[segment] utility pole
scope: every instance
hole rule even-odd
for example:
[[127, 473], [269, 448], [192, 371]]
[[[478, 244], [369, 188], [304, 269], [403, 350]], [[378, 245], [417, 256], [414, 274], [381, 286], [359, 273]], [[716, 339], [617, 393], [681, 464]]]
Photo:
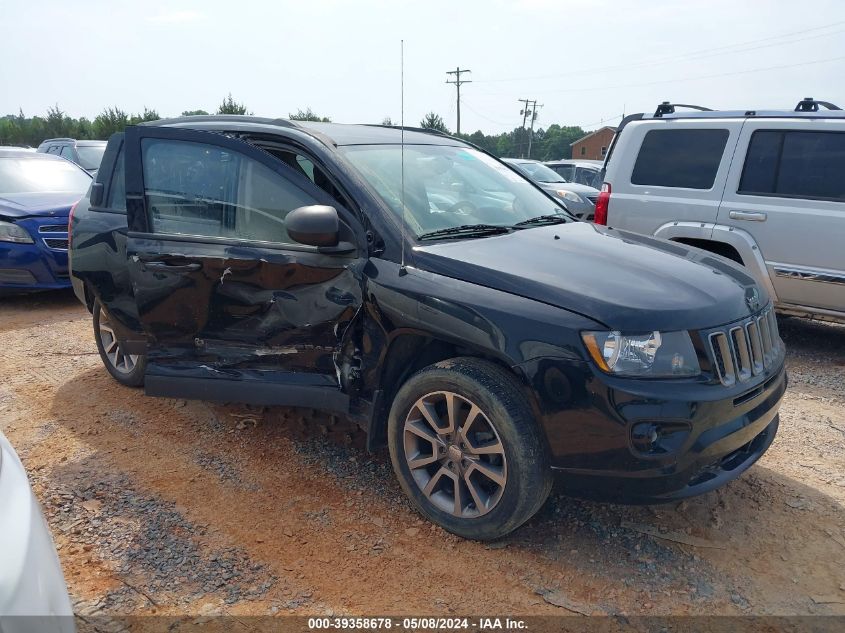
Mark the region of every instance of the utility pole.
[[533, 138], [533, 129], [534, 123], [538, 115], [537, 109], [543, 107], [543, 104], [538, 105], [535, 99], [534, 104], [532, 111], [531, 119], [529, 136], [528, 153], [527, 158], [531, 159], [530, 156]]
[[[536, 100], [526, 99], [518, 99], [519, 102], [524, 103], [524, 107], [520, 112], [523, 116], [523, 123], [522, 125], [523, 133], [525, 133], [525, 129], [526, 121], [529, 115], [531, 116], [527, 157], [530, 158], [533, 135], [533, 126], [537, 116], [537, 109], [543, 107], [543, 104], [538, 105]], [[526, 157], [524, 151], [522, 158]], [[524, 140], [522, 144], [524, 148]]]
[[446, 75], [455, 75], [454, 82], [447, 79], [446, 84], [455, 84], [457, 92], [457, 134], [459, 135], [461, 132], [460, 97], [460, 86], [465, 83], [471, 83], [471, 80], [461, 79], [461, 75], [464, 73], [470, 73], [473, 71], [465, 69], [463, 70], [458, 67], [457, 66], [455, 71], [447, 71]]

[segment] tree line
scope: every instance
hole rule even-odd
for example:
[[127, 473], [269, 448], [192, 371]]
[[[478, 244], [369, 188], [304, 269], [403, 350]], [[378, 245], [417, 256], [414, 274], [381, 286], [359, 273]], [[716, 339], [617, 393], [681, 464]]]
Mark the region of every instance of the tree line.
[[[92, 120], [85, 117], [75, 118], [68, 116], [57, 104], [47, 109], [46, 115], [27, 117], [21, 109], [17, 115], [10, 114], [0, 118], [0, 145], [11, 145], [36, 147], [45, 139], [63, 137], [79, 139], [108, 139], [113, 133], [122, 131], [127, 126], [162, 118], [157, 110], [145, 108], [140, 113], [128, 113], [116, 106], [106, 108]], [[586, 134], [582, 127], [553, 124], [545, 128], [535, 129], [531, 140], [531, 158], [551, 160], [571, 157], [570, 144]], [[488, 135], [479, 130], [471, 134], [459, 134], [460, 137], [499, 157], [518, 157], [527, 156], [529, 141], [529, 131], [519, 126], [508, 132]], [[216, 109], [215, 114], [252, 114], [244, 104], [237, 101], [229, 94]], [[420, 127], [450, 133], [442, 117], [431, 111], [420, 122]], [[330, 117], [320, 116], [309, 107], [289, 114], [290, 120], [331, 122]], [[206, 109], [184, 110], [182, 116], [211, 114]], [[382, 125], [395, 125], [389, 116], [382, 120]]]

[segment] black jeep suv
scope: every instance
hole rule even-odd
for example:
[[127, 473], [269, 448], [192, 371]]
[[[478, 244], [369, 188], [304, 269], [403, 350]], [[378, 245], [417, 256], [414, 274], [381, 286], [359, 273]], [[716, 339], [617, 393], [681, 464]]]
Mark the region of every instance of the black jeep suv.
[[741, 267], [704, 251], [573, 220], [559, 203], [501, 161], [457, 139], [420, 130], [287, 121], [238, 116], [213, 116], [157, 121], [111, 137], [96, 182], [71, 215], [71, 270], [75, 292], [92, 312], [96, 343], [108, 371], [123, 385], [144, 386], [149, 395], [317, 408], [349, 416], [368, 433], [370, 449], [386, 443], [402, 487], [423, 515], [458, 535], [481, 539], [503, 536], [531, 517], [547, 498], [555, 472], [572, 491], [636, 502], [668, 500], [708, 491], [741, 474], [770, 446], [778, 426], [778, 407], [786, 386], [784, 352], [768, 297]]

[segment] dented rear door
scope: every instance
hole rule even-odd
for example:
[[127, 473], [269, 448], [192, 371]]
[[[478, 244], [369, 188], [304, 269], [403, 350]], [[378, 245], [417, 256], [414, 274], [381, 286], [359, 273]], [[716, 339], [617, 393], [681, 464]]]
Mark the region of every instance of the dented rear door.
[[361, 305], [360, 248], [339, 252], [294, 243], [287, 235], [283, 219], [290, 210], [307, 204], [329, 204], [336, 207], [348, 229], [355, 219], [329, 195], [279, 160], [248, 143], [219, 133], [174, 128], [141, 126], [126, 128], [127, 201], [130, 231], [127, 247], [128, 264], [140, 319], [148, 338], [147, 391], [157, 395], [274, 404], [308, 405], [308, 398], [337, 398], [338, 408], [343, 408], [334, 356], [349, 324]]

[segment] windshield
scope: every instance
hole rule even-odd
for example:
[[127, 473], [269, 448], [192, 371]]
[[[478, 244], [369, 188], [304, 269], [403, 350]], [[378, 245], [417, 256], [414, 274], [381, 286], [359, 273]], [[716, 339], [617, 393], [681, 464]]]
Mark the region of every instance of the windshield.
[[0, 155], [0, 196], [7, 194], [50, 192], [73, 192], [83, 194], [91, 184], [91, 177], [74, 164], [67, 161], [38, 158], [5, 158]]
[[[404, 181], [405, 219], [416, 236], [452, 227], [479, 224], [507, 226], [542, 215], [565, 214], [565, 209], [517, 174], [489, 156], [472, 148], [456, 146], [406, 145], [404, 149]], [[402, 194], [401, 145], [363, 145], [341, 147], [347, 158], [396, 215], [402, 216]]]
[[79, 159], [80, 165], [85, 169], [98, 169], [105, 151], [107, 145], [103, 144], [94, 146], [77, 145], [76, 149]]
[[526, 162], [521, 163], [515, 163], [517, 167], [525, 172], [533, 179], [539, 182], [549, 183], [552, 182], [568, 182], [565, 178], [550, 168], [540, 163]]

